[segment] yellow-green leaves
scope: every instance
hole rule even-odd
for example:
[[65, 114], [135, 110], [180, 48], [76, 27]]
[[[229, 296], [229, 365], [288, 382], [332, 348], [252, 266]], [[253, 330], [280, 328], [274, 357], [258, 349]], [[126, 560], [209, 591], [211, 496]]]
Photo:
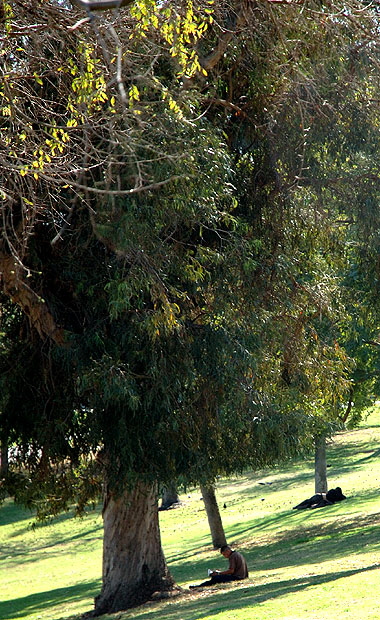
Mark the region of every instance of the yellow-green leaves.
[[180, 308], [176, 303], [172, 303], [162, 291], [156, 290], [153, 288], [151, 293], [154, 306], [154, 310], [149, 318], [148, 332], [153, 340], [154, 340], [179, 328], [180, 324], [178, 317], [180, 313]]
[[168, 89], [164, 88], [162, 90], [162, 99], [168, 103], [169, 109], [175, 113], [180, 119], [183, 117], [183, 114], [180, 107], [176, 101], [173, 98]]
[[43, 84], [42, 78], [36, 73], [38, 72], [34, 72], [33, 75], [35, 79], [36, 83], [42, 86]]
[[52, 156], [55, 156], [57, 152], [63, 153], [65, 146], [69, 141], [69, 135], [64, 129], [55, 127], [53, 126], [50, 131], [51, 137], [45, 140], [46, 145], [50, 148], [50, 152]]
[[93, 44], [81, 42], [72, 57], [69, 58], [69, 68], [70, 72], [73, 77], [71, 87], [73, 94], [69, 99], [67, 105], [68, 110], [72, 115], [74, 119], [79, 119], [83, 120], [85, 114], [90, 114], [93, 112], [99, 111], [108, 99], [106, 82], [104, 74], [100, 66], [100, 59], [95, 56]]
[[132, 85], [129, 90], [128, 92], [129, 104], [129, 108], [133, 108], [135, 103], [139, 101], [140, 99], [140, 93], [136, 85]]
[[6, 34], [10, 34], [12, 30], [12, 21], [11, 21], [14, 15], [14, 13], [10, 4], [5, 0], [3, 0], [2, 4], [2, 8], [4, 28]]
[[138, 22], [130, 38], [141, 37], [146, 38], [151, 30], [156, 31], [169, 47], [172, 57], [176, 59], [178, 66], [177, 77], [191, 77], [198, 72], [205, 73], [199, 62], [195, 46], [213, 21], [213, 0], [209, 0], [206, 5], [190, 0], [184, 1], [180, 7], [174, 3], [167, 3], [163, 6], [153, 0], [137, 0], [130, 11]]
[[[19, 173], [23, 177], [30, 173], [36, 180], [39, 178], [39, 174], [45, 170], [46, 165], [50, 164], [53, 158], [63, 154], [70, 140], [69, 135], [64, 129], [56, 127], [55, 124], [48, 130], [51, 137], [45, 139], [45, 143], [38, 148], [35, 148], [32, 154], [33, 157], [30, 163], [25, 164], [20, 168]], [[25, 131], [18, 135], [20, 141], [23, 142], [27, 140], [28, 135]], [[29, 127], [29, 134], [32, 130]]]

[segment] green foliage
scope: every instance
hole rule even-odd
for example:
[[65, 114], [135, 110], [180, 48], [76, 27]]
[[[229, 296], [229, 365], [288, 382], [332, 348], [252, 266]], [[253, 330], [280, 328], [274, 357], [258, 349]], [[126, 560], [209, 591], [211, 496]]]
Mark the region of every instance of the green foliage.
[[[270, 391], [283, 408], [292, 402], [297, 411], [302, 396], [302, 407], [311, 414], [343, 418], [355, 393], [352, 422], [357, 419], [361, 409], [373, 396], [370, 372], [362, 385], [357, 380], [362, 366], [360, 350], [348, 337], [358, 338], [357, 325], [365, 322], [367, 334], [376, 333], [377, 321], [368, 306], [360, 308], [364, 301], [346, 285], [345, 275], [367, 256], [367, 273], [372, 272], [371, 290], [376, 291], [377, 281], [375, 256], [367, 240], [377, 235], [376, 211], [377, 181], [373, 167], [378, 137], [378, 112], [372, 94], [376, 88], [377, 48], [358, 43], [360, 24], [356, 21], [358, 6], [353, 6], [349, 26], [344, 17], [333, 22], [322, 12], [308, 19], [306, 13], [314, 8], [310, 2], [301, 16], [294, 6], [276, 7], [276, 14], [262, 7], [250, 19], [250, 28], [223, 58], [224, 69], [233, 63], [234, 69], [225, 81], [219, 78], [217, 85], [220, 98], [209, 116], [224, 127], [235, 154], [238, 175], [235, 179], [238, 201], [237, 215], [245, 221], [246, 237], [243, 254], [245, 275], [253, 281], [252, 296], [257, 319], [266, 325], [266, 334], [260, 334], [261, 346], [258, 362], [258, 386]], [[362, 291], [365, 277], [363, 268], [357, 285]], [[363, 247], [364, 236], [357, 237], [358, 230], [366, 230], [367, 242]], [[370, 11], [363, 19], [369, 29], [372, 16]]]
[[[20, 449], [19, 462], [32, 470], [31, 481], [17, 492], [24, 498], [45, 475], [41, 488], [62, 508], [77, 493], [78, 471], [97, 450], [114, 486], [138, 477], [165, 482], [180, 476], [189, 483], [287, 458], [308, 448], [315, 433], [330, 432], [346, 414], [355, 388], [358, 395], [352, 423], [377, 387], [376, 354], [363, 349], [359, 338], [372, 339], [378, 322], [373, 293], [378, 283], [377, 186], [373, 158], [378, 149], [378, 112], [371, 102], [377, 89], [376, 52], [361, 39], [356, 3], [352, 4], [353, 19], [337, 10], [334, 18], [314, 4], [259, 4], [253, 12], [221, 2], [135, 3], [132, 9], [74, 25], [74, 13], [59, 4], [15, 1], [5, 25], [1, 113], [1, 158], [7, 174], [1, 189], [4, 209], [0, 261], [13, 256], [23, 267], [16, 290], [9, 271], [4, 293], [24, 310], [24, 319], [5, 306], [1, 361], [1, 429]], [[43, 321], [42, 304], [64, 335], [64, 342], [55, 340]], [[60, 484], [66, 491], [58, 498], [54, 478], [61, 463]], [[25, 299], [24, 275], [35, 302], [32, 309]], [[373, 27], [371, 10], [359, 13], [368, 28]], [[359, 296], [364, 286], [365, 298], [366, 320]], [[33, 499], [46, 512], [41, 493]], [[45, 33], [43, 45], [34, 24]], [[84, 489], [80, 506], [92, 492]]]

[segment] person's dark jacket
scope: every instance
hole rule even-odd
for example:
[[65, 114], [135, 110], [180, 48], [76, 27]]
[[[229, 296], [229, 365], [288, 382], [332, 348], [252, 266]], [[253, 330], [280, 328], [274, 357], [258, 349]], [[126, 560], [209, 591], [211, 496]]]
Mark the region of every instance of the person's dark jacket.
[[331, 489], [325, 494], [319, 493], [306, 500], [305, 500], [296, 506], [294, 506], [294, 509], [318, 508], [334, 504], [343, 500], [347, 498], [344, 496], [340, 487], [336, 487], [335, 489]]

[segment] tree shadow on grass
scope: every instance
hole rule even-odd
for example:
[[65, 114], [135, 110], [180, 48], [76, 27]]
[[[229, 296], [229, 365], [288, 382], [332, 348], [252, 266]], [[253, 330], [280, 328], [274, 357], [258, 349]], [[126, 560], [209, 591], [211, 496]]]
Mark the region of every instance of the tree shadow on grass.
[[[33, 528], [37, 531], [50, 527], [55, 524], [69, 521], [75, 517], [74, 507], [70, 510], [60, 513], [54, 517], [48, 518], [44, 521], [36, 521], [36, 511], [24, 507], [15, 503], [12, 498], [8, 498], [2, 503], [0, 503], [0, 526], [18, 523], [23, 525], [13, 533], [12, 536], [20, 536], [25, 532]], [[90, 507], [82, 518], [97, 516], [101, 514], [101, 504], [92, 509]], [[29, 522], [25, 526], [25, 521]]]
[[[247, 482], [243, 497], [241, 488], [242, 478], [236, 480], [237, 486], [236, 491], [233, 493], [234, 484], [234, 480], [226, 480], [218, 484], [217, 489], [218, 496], [223, 496], [228, 495], [230, 502], [237, 503], [240, 501], [247, 501], [247, 499], [272, 493], [275, 490], [286, 490], [289, 488], [294, 488], [307, 483], [313, 483], [314, 477], [313, 462], [305, 461], [290, 464], [284, 464], [280, 467], [254, 472], [245, 472], [244, 477]], [[270, 482], [266, 481], [269, 476]], [[299, 468], [303, 465], [303, 469]]]
[[260, 565], [260, 569], [265, 570], [279, 569], [290, 566], [299, 566], [337, 560], [355, 554], [361, 554], [364, 548], [366, 552], [380, 552], [380, 539], [379, 535], [380, 523], [380, 515], [353, 516], [344, 522], [340, 521], [323, 524], [309, 524], [292, 533], [286, 532], [280, 533], [273, 542], [256, 545], [245, 553], [249, 565]]
[[[358, 515], [347, 515], [337, 514], [340, 518], [322, 521], [315, 521], [306, 517], [313, 516], [314, 511], [308, 511], [308, 516], [302, 511], [302, 521], [297, 519], [296, 526], [290, 530], [288, 526], [284, 526], [284, 514], [277, 514], [265, 520], [265, 525], [277, 529], [277, 533], [268, 540], [265, 539], [265, 528], [259, 530], [264, 536], [262, 540], [257, 539], [258, 532], [254, 526], [251, 531], [246, 524], [241, 524], [241, 529], [233, 527], [233, 537], [235, 541], [239, 540], [238, 548], [243, 551], [249, 567], [260, 567], [260, 570], [270, 570], [293, 566], [301, 566], [318, 562], [338, 560], [352, 554], [360, 554], [363, 550], [380, 552], [380, 514]], [[191, 559], [191, 552], [187, 552], [185, 561], [184, 555], [179, 553], [177, 557], [172, 557], [169, 564], [172, 572], [178, 581], [182, 582], [203, 580], [208, 568], [212, 567], [208, 558], [194, 560], [194, 555]], [[220, 559], [216, 555], [215, 564], [220, 563]], [[325, 510], [334, 510], [334, 507], [330, 507]], [[256, 543], [251, 542], [256, 537]]]
[[[190, 594], [180, 597], [162, 610], [162, 614], [166, 620], [178, 618], [179, 609], [176, 603], [180, 606], [180, 615], [187, 620], [198, 620], [204, 617], [211, 617], [225, 611], [232, 613], [237, 609], [247, 608], [297, 592], [352, 576], [380, 568], [377, 564], [359, 568], [333, 572], [321, 575], [306, 575], [298, 578], [256, 585], [250, 581], [240, 582], [238, 586], [234, 585], [217, 586], [194, 591]], [[158, 614], [157, 606], [153, 608], [138, 614], [139, 620], [149, 620]]]
[[[380, 457], [380, 448], [375, 447], [373, 439], [361, 436], [359, 431], [352, 431], [347, 433], [347, 441], [342, 443], [334, 438], [327, 443], [327, 457], [329, 470], [329, 478], [338, 476], [340, 478], [346, 473], [354, 469], [364, 466]], [[314, 459], [307, 457], [300, 458], [269, 468], [257, 471], [246, 471], [245, 476], [251, 483], [243, 492], [249, 496], [257, 494], [259, 483], [270, 476], [270, 485], [261, 487], [260, 493], [270, 492], [275, 488], [283, 490], [290, 488], [294, 488], [309, 482], [314, 486]], [[232, 481], [227, 479], [220, 482], [217, 490], [222, 493], [229, 490]], [[236, 493], [241, 494], [240, 486]], [[275, 479], [278, 472], [278, 480]]]
[[34, 518], [32, 511], [29, 511], [21, 507], [16, 505], [12, 500], [5, 500], [0, 506], [0, 526], [7, 525], [14, 523], [23, 522], [27, 520], [31, 522]]
[[379, 458], [380, 456], [380, 449], [374, 450], [370, 449], [369, 452], [368, 456], [362, 458], [358, 460], [358, 463], [365, 463], [370, 460], [373, 459]]
[[56, 606], [76, 602], [88, 597], [94, 597], [98, 592], [100, 588], [100, 580], [77, 584], [69, 587], [53, 589], [7, 601], [0, 601], [0, 620], [17, 620], [34, 613], [40, 613]]
[[99, 543], [97, 542], [102, 539], [102, 535], [99, 531], [97, 526], [73, 535], [69, 535], [59, 538], [52, 538], [48, 541], [44, 540], [39, 544], [35, 543], [33, 547], [33, 553], [30, 549], [30, 543], [21, 541], [13, 543], [12, 538], [0, 545], [0, 561], [6, 560], [8, 568], [18, 565], [21, 557], [23, 565], [39, 562], [41, 558], [39, 552], [48, 549], [50, 558], [56, 556], [58, 557], [62, 555], [62, 550], [65, 545], [69, 546], [63, 550], [66, 555], [75, 555], [78, 551], [77, 546], [72, 544], [76, 541], [79, 546]]
[[[320, 529], [324, 530], [327, 527], [333, 527], [338, 522], [339, 529], [346, 526], [348, 521], [353, 520], [360, 522], [361, 516], [356, 513], [365, 510], [367, 506], [377, 500], [379, 494], [378, 489], [371, 490], [363, 489], [352, 497], [348, 496], [347, 500], [343, 502], [317, 509], [298, 510], [288, 509], [281, 511], [275, 511], [271, 514], [256, 518], [246, 522], [236, 522], [229, 528], [228, 537], [236, 541], [254, 539], [261, 534], [279, 531], [284, 531], [287, 537], [292, 534], [292, 530], [308, 528], [315, 525], [315, 535], [320, 534]], [[293, 503], [297, 503], [306, 497], [298, 497]]]

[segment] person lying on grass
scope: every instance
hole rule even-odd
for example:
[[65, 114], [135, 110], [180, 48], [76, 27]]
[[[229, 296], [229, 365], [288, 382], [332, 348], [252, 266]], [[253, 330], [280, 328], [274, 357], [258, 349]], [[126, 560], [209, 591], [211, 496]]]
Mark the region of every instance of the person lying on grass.
[[292, 508], [300, 510], [310, 508], [318, 508], [327, 506], [344, 500], [346, 497], [342, 492], [341, 488], [337, 487], [336, 489], [332, 489], [325, 493], [318, 493], [310, 498], [305, 500], [296, 506]]
[[210, 579], [203, 582], [201, 584], [188, 586], [192, 589], [203, 587], [220, 583], [225, 583], [237, 580], [247, 579], [249, 575], [246, 561], [243, 555], [239, 552], [233, 549], [228, 544], [221, 547], [220, 552], [229, 562], [229, 567], [224, 571], [215, 570], [210, 572]]

